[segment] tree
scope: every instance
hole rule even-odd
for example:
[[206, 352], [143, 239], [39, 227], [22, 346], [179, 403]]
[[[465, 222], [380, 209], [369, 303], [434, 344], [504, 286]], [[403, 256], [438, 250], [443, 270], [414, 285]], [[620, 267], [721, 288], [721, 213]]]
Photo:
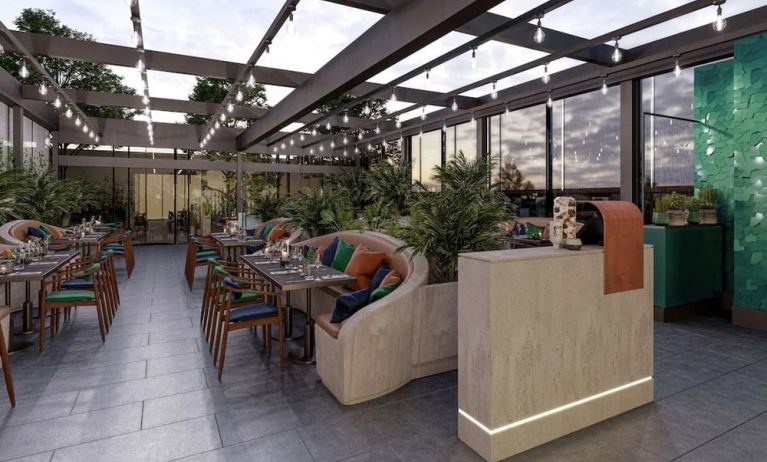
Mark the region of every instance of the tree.
[[534, 184], [530, 181], [525, 179], [525, 178], [514, 162], [506, 162], [500, 174], [500, 182], [505, 190], [529, 190], [534, 189]]
[[[122, 94], [136, 94], [136, 90], [123, 84], [123, 78], [112, 71], [105, 65], [56, 58], [38, 55], [37, 59], [62, 88], [67, 89], [97, 91]], [[57, 19], [54, 11], [26, 7], [13, 22], [20, 31], [88, 41], [94, 41], [93, 36], [66, 26]], [[0, 55], [0, 65], [18, 80], [28, 84], [37, 85], [42, 81], [41, 76], [33, 72], [24, 80], [20, 75], [22, 56], [11, 52]], [[86, 115], [93, 117], [128, 119], [141, 112], [136, 110], [114, 107], [106, 107], [86, 105], [79, 105]], [[84, 149], [84, 144], [74, 148], [72, 155]], [[62, 145], [61, 150], [65, 153], [68, 145]]]
[[[204, 77], [197, 77], [192, 92], [189, 96], [189, 100], [194, 101], [214, 103], [222, 103], [232, 84], [227, 80]], [[202, 184], [203, 191], [208, 190], [220, 193], [222, 202], [221, 212], [226, 216], [233, 216], [236, 206], [236, 171], [223, 171], [224, 182], [223, 189], [212, 188], [206, 180]], [[237, 104], [251, 107], [266, 108], [266, 95], [264, 85], [256, 84], [253, 88], [243, 87], [243, 101]], [[202, 155], [208, 160], [232, 162], [236, 160], [236, 153], [210, 150], [205, 150]], [[213, 116], [205, 114], [190, 114], [185, 115], [186, 122], [192, 124], [203, 125], [209, 122]], [[244, 183], [258, 188], [262, 186], [265, 181], [262, 174], [255, 173], [251, 174], [245, 173], [244, 178]], [[228, 127], [245, 127], [249, 124], [247, 118], [228, 117], [222, 125]], [[248, 197], [253, 196], [248, 191]]]
[[[373, 119], [383, 118], [387, 115], [386, 101], [382, 99], [373, 99], [361, 104], [357, 105], [344, 112], [350, 117]], [[331, 99], [319, 106], [316, 111], [320, 113], [328, 113], [352, 101], [354, 97], [350, 95], [343, 95]], [[337, 127], [333, 127], [329, 130], [325, 129], [325, 125], [318, 126], [318, 132], [322, 134], [334, 134], [343, 132], [344, 129]], [[349, 132], [356, 135], [360, 130]]]

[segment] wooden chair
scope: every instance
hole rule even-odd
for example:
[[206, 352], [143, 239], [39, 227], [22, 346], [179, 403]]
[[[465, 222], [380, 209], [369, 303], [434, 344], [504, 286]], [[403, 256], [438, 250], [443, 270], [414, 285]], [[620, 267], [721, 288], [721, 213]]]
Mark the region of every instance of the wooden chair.
[[[105, 342], [110, 320], [107, 304], [104, 273], [100, 263], [94, 263], [79, 274], [84, 279], [91, 278], [93, 282], [93, 290], [62, 290], [62, 283], [65, 279], [66, 272], [56, 273], [50, 281], [43, 282], [40, 310], [40, 321], [39, 350], [43, 352], [45, 333], [45, 318], [49, 310], [51, 319], [50, 326], [51, 336], [55, 336], [58, 326], [59, 316], [62, 309], [75, 307], [92, 306], [96, 308], [102, 342]], [[49, 284], [53, 287], [51, 291], [46, 290]]]
[[[220, 320], [217, 324], [215, 339], [214, 365], [218, 358], [218, 380], [221, 381], [224, 365], [229, 331], [261, 326], [267, 354], [271, 354], [271, 337], [272, 325], [278, 325], [279, 361], [280, 368], [284, 368], [284, 342], [282, 325], [283, 311], [282, 294], [275, 292], [258, 290], [236, 281], [229, 277], [225, 277], [222, 282], [226, 295], [225, 299], [217, 298], [215, 301]], [[257, 292], [263, 297], [261, 303], [254, 303], [243, 306], [235, 306], [236, 295], [243, 295], [249, 292]], [[266, 297], [271, 297], [274, 303], [268, 302]]]
[[135, 259], [133, 247], [133, 235], [130, 231], [126, 231], [120, 234], [116, 233], [106, 239], [102, 243], [102, 248], [105, 250], [112, 250], [115, 258], [121, 258], [125, 261], [126, 271], [129, 279], [135, 266]]
[[[0, 329], [0, 364], [2, 367], [8, 395], [12, 407], [15, 407], [16, 402], [15, 399], [15, 394], [12, 376], [10, 366], [9, 356], [7, 351], [5, 338], [1, 328]], [[4, 306], [0, 308], [0, 323], [10, 316], [10, 307]]]
[[221, 248], [213, 239], [193, 236], [188, 240], [187, 253], [185, 267], [185, 274], [190, 291], [193, 289], [194, 279], [197, 267], [206, 266], [209, 258], [220, 258], [223, 254]]
[[[107, 331], [113, 320], [119, 307], [119, 292], [116, 277], [116, 272], [113, 260], [113, 252], [110, 250], [103, 252], [100, 257], [92, 257], [84, 258], [70, 264], [61, 271], [62, 275], [62, 279], [60, 287], [61, 290], [93, 290], [94, 284], [92, 278], [86, 277], [84, 271], [95, 263], [100, 263], [104, 282], [105, 304], [108, 316]], [[70, 308], [64, 309], [64, 320], [68, 322], [70, 315]]]

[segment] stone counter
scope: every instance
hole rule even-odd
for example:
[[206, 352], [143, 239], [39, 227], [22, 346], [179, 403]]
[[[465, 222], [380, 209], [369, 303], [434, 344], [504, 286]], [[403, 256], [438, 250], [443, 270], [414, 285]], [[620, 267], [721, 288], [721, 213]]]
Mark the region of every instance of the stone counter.
[[579, 252], [550, 247], [462, 254], [459, 259], [458, 360], [459, 438], [487, 460], [495, 461], [508, 457], [652, 401], [653, 397], [653, 348], [652, 248], [645, 245], [643, 289], [604, 295], [603, 250], [599, 247], [586, 247]]

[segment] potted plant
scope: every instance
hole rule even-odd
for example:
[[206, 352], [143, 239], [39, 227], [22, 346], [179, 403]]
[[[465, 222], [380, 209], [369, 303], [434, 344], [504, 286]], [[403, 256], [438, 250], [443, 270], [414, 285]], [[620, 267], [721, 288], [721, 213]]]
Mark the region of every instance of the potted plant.
[[211, 231], [211, 217], [213, 212], [213, 208], [212, 204], [206, 195], [201, 206], [201, 212], [202, 216], [201, 223], [201, 234], [204, 236], [210, 235]]
[[189, 227], [190, 225], [189, 234], [192, 236], [197, 234], [197, 231], [200, 226], [201, 219], [200, 218], [200, 207], [196, 204], [190, 204], [189, 221]]
[[668, 203], [668, 208], [669, 226], [684, 226], [687, 224], [686, 215], [686, 211], [685, 209], [688, 201], [688, 197], [673, 191], [669, 196]]
[[688, 223], [696, 224], [700, 223], [701, 219], [701, 206], [699, 198], [689, 198], [687, 206], [688, 214], [687, 219]]
[[669, 221], [668, 212], [668, 197], [666, 194], [655, 200], [655, 206], [652, 218], [652, 222], [657, 225], [668, 225]]
[[698, 197], [700, 204], [700, 224], [718, 224], [716, 207], [717, 197], [717, 193], [715, 189], [712, 185], [704, 185], [699, 191]]

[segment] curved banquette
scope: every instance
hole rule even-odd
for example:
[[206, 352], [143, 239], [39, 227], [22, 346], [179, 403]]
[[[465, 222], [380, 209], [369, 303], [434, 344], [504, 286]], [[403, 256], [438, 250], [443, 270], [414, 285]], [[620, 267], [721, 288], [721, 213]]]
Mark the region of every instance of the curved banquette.
[[371, 251], [386, 252], [388, 265], [400, 274], [403, 280], [400, 286], [387, 296], [365, 307], [340, 324], [330, 323], [337, 296], [350, 291], [342, 288], [312, 290], [312, 312], [317, 324], [315, 332], [317, 371], [326, 386], [342, 404], [355, 404], [384, 395], [417, 378], [454, 369], [456, 352], [448, 349], [435, 356], [432, 352], [423, 352], [417, 339], [434, 335], [434, 325], [423, 321], [433, 318], [419, 311], [430, 309], [419, 302], [419, 290], [428, 283], [428, 261], [422, 256], [413, 256], [409, 250], [396, 252], [404, 244], [395, 238], [376, 232], [343, 231], [303, 241], [299, 244], [323, 249], [337, 236], [355, 246], [365, 244]]
[[50, 229], [57, 231], [62, 235], [65, 234], [64, 229], [35, 220], [15, 220], [0, 226], [0, 239], [3, 243], [16, 246], [23, 243], [28, 239], [28, 227], [38, 227], [43, 224], [44, 224]]

